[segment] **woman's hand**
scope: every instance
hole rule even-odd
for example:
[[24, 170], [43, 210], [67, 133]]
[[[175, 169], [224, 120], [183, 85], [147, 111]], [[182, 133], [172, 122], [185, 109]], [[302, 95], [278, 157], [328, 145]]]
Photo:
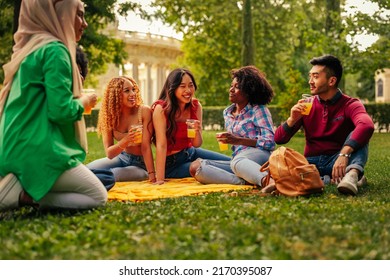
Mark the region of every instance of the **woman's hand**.
[[137, 140], [139, 140], [140, 134], [140, 132], [135, 129], [130, 129], [127, 135], [126, 136], [127, 142], [128, 140], [128, 145], [132, 146], [137, 145]]
[[87, 94], [82, 94], [80, 98], [81, 103], [82, 101], [83, 106], [85, 109], [89, 108], [91, 109], [95, 107], [98, 99], [96, 94], [94, 93], [89, 93]]
[[238, 145], [240, 141], [242, 138], [237, 136], [233, 134], [228, 132], [223, 132], [225, 133], [221, 133], [219, 137], [220, 140], [217, 140], [223, 143], [231, 144], [234, 145]]
[[194, 120], [194, 127], [195, 131], [201, 131], [201, 122], [198, 120]]

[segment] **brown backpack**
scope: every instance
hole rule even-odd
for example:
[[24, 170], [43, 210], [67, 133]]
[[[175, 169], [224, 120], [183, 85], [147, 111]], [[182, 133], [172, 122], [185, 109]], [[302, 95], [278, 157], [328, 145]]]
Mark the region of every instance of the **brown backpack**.
[[270, 176], [275, 180], [276, 194], [288, 196], [304, 196], [316, 193], [322, 193], [324, 188], [324, 184], [321, 179], [318, 170], [314, 164], [309, 164], [305, 157], [301, 154], [293, 149], [282, 146], [272, 152], [268, 161], [262, 165], [260, 171], [268, 171], [268, 174], [266, 178], [266, 182], [269, 182]]

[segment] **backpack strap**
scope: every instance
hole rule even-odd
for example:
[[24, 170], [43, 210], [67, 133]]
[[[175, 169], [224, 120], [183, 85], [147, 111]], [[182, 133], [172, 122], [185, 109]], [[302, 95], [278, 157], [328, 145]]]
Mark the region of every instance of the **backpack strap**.
[[269, 166], [269, 161], [265, 162], [260, 168], [260, 172], [267, 172], [267, 174], [264, 178], [264, 182], [262, 178], [262, 185], [261, 187], [263, 188], [267, 186], [269, 184], [271, 175], [270, 173]]

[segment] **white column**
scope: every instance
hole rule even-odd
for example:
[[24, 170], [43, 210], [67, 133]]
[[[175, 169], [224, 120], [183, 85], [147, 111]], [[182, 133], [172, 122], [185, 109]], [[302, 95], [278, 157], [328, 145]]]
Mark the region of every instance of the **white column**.
[[163, 65], [161, 64], [160, 63], [157, 67], [157, 90], [156, 94], [155, 99], [157, 99], [161, 91], [164, 84], [163, 69]]
[[151, 72], [152, 64], [150, 63], [145, 63], [147, 70], [146, 85], [147, 89], [147, 96], [145, 102], [145, 104], [151, 105], [153, 101], [153, 89], [152, 85], [153, 85], [152, 81]]
[[141, 82], [139, 80], [139, 71], [138, 66], [139, 68], [139, 62], [137, 61], [133, 61], [132, 64], [132, 77], [137, 83]]

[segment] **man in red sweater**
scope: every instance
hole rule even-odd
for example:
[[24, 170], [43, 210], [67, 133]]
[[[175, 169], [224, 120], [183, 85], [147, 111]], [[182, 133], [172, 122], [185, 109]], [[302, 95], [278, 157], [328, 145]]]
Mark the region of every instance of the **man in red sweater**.
[[310, 163], [315, 164], [321, 176], [330, 176], [333, 183], [337, 184], [338, 191], [343, 194], [356, 195], [359, 186], [365, 183], [364, 168], [368, 158], [368, 143], [374, 131], [374, 124], [360, 100], [348, 96], [342, 93], [338, 86], [341, 79], [343, 69], [339, 59], [331, 55], [326, 55], [311, 59], [312, 68], [309, 73], [309, 82], [313, 103], [312, 108], [309, 115], [301, 115], [306, 107], [301, 100], [291, 108], [290, 117], [275, 131], [275, 143], [280, 144], [286, 144], [298, 130], [303, 127], [306, 140], [304, 155]]

